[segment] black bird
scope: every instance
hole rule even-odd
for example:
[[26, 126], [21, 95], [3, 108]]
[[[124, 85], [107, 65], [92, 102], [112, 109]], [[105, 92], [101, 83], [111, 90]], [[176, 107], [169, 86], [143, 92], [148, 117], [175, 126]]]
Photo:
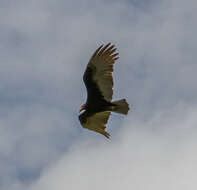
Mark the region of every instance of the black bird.
[[115, 46], [110, 43], [106, 45], [101, 45], [94, 53], [89, 61], [85, 72], [83, 76], [83, 80], [87, 89], [87, 102], [80, 107], [80, 111], [85, 110], [79, 117], [80, 122], [83, 127], [100, 133], [109, 139], [110, 134], [105, 131], [106, 125], [110, 115], [111, 111], [122, 114], [127, 114], [129, 110], [129, 106], [125, 99], [123, 99], [116, 101], [112, 101], [113, 91], [113, 79], [112, 74], [113, 70], [113, 66], [116, 60], [119, 58]]

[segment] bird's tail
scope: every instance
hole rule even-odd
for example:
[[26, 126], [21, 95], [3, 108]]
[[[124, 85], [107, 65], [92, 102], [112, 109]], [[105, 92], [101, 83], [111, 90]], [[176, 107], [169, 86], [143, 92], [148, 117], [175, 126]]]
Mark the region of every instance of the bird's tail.
[[129, 105], [126, 100], [127, 99], [120, 99], [122, 100], [118, 100], [111, 103], [115, 105], [114, 107], [113, 105], [112, 111], [118, 113], [122, 114], [127, 115], [127, 114], [129, 110]]

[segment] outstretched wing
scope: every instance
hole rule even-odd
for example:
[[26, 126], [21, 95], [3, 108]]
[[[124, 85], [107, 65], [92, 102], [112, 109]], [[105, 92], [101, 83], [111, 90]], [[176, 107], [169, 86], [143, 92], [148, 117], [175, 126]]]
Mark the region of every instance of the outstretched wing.
[[112, 74], [113, 70], [113, 66], [116, 60], [118, 59], [115, 46], [110, 43], [108, 43], [108, 44], [104, 46], [102, 45], [95, 51], [90, 60], [88, 64], [85, 72], [83, 78], [85, 84], [87, 89], [88, 94], [88, 98], [87, 100], [88, 102], [92, 102], [96, 101], [100, 98], [104, 98], [105, 100], [110, 101], [112, 100], [113, 90], [113, 79]]
[[106, 125], [108, 120], [111, 113], [110, 111], [106, 111], [102, 112], [99, 112], [94, 114], [90, 116], [87, 115], [86, 112], [82, 113], [79, 117], [79, 119], [83, 127], [86, 128], [90, 130], [92, 130], [101, 134], [108, 138], [109, 138], [110, 134], [105, 131]]

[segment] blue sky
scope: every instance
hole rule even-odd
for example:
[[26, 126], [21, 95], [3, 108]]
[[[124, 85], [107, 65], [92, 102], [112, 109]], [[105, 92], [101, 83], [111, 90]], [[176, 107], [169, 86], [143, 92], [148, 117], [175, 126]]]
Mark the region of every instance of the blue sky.
[[[0, 105], [0, 189], [4, 190], [83, 189], [149, 189], [153, 190], [164, 189], [183, 189], [196, 190], [197, 131], [196, 126], [197, 101], [196, 74], [197, 66], [196, 61], [197, 37], [196, 12], [197, 2], [193, 0], [186, 1], [180, 0], [172, 0], [158, 1], [152, 0], [124, 1], [85, 0], [80, 5], [79, 1], [60, 0], [56, 1], [48, 0], [20, 0], [16, 2], [1, 0], [0, 5]], [[126, 98], [131, 105], [131, 110], [127, 117], [113, 114], [109, 121], [107, 129], [112, 137], [110, 141], [106, 140], [103, 136], [84, 129], [80, 125], [78, 119], [78, 112], [80, 105], [86, 101], [86, 90], [82, 80], [83, 73], [91, 55], [98, 46], [109, 42], [115, 43], [121, 58], [115, 63], [114, 80], [114, 99]]]

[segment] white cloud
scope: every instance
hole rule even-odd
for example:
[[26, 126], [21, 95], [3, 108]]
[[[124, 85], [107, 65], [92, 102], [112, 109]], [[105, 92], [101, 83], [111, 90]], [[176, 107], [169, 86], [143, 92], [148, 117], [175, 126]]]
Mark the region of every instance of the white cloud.
[[110, 141], [105, 141], [99, 142], [92, 138], [83, 140], [74, 144], [74, 147], [70, 147], [70, 151], [57, 163], [45, 171], [39, 181], [31, 188], [34, 190], [49, 189], [47, 190], [58, 189], [121, 189], [149, 189], [154, 190], [159, 189], [163, 190], [168, 189], [188, 189], [193, 190], [197, 188], [196, 181], [196, 172], [197, 167], [196, 162], [197, 157], [196, 144], [197, 131], [196, 126], [196, 108], [191, 109], [187, 108], [181, 111], [182, 106], [166, 113], [163, 113], [147, 122], [133, 122], [131, 117], [124, 125], [119, 135], [115, 137]]

